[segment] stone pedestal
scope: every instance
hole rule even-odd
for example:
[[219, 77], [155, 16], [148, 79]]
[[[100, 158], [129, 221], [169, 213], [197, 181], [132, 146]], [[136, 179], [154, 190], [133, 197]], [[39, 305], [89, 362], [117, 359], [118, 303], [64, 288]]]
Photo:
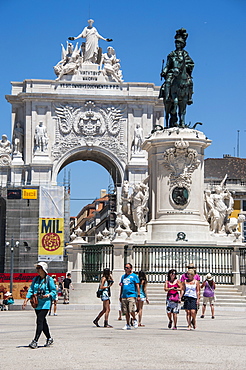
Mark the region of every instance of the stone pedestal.
[[10, 181], [11, 170], [10, 166], [4, 165], [3, 167], [0, 163], [0, 186], [2, 187], [6, 187], [7, 185]]
[[22, 158], [22, 154], [20, 153], [14, 153], [13, 156], [12, 164], [11, 169], [11, 183], [15, 184], [15, 186], [18, 186], [22, 185], [24, 177], [24, 173], [23, 166], [24, 162]]
[[147, 152], [143, 151], [139, 153], [133, 153], [129, 162], [127, 169], [128, 169], [129, 177], [129, 182], [132, 183], [140, 182], [144, 180], [145, 180], [148, 175], [148, 161], [146, 157], [146, 153]]
[[209, 226], [204, 216], [204, 150], [212, 143], [202, 132], [192, 129], [186, 129], [173, 128], [162, 131], [157, 131], [150, 138], [145, 141], [143, 147], [148, 153], [149, 173], [150, 201], [151, 219], [147, 226], [148, 234], [147, 243], [164, 243], [189, 242], [189, 244], [196, 243], [206, 243], [212, 240], [209, 230]]

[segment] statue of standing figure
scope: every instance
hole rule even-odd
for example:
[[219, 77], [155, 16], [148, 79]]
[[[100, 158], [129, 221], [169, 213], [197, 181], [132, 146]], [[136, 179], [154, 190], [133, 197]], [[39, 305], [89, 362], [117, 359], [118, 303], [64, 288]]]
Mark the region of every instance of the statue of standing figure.
[[137, 229], [137, 231], [146, 229], [147, 217], [148, 209], [147, 204], [149, 196], [149, 190], [148, 185], [142, 182], [140, 183], [135, 184], [132, 195], [131, 196], [131, 207], [132, 211], [133, 221]]
[[48, 138], [46, 126], [42, 123], [44, 122], [39, 122], [35, 129], [34, 141], [35, 143], [35, 151], [40, 152], [46, 152], [47, 150], [48, 142]]
[[24, 131], [20, 123], [18, 121], [17, 123], [13, 133], [13, 138], [14, 150], [14, 154], [21, 154], [23, 151], [24, 135]]
[[184, 28], [182, 28], [176, 31], [175, 40], [176, 49], [168, 55], [166, 65], [161, 72], [161, 78], [164, 77], [165, 81], [161, 87], [160, 91], [159, 98], [163, 98], [163, 101], [165, 109], [165, 114], [166, 128], [178, 126], [179, 127], [186, 127], [185, 122], [186, 107], [194, 102], [192, 100], [193, 89], [192, 72], [194, 67], [194, 63], [188, 53], [184, 48], [186, 45], [186, 41], [188, 34]]
[[95, 27], [93, 27], [94, 20], [90, 19], [88, 21], [88, 26], [83, 29], [83, 30], [78, 36], [74, 37], [70, 37], [67, 39], [71, 40], [75, 40], [81, 38], [86, 38], [85, 45], [83, 52], [83, 63], [87, 64], [91, 64], [91, 63], [95, 64], [100, 64], [100, 62], [101, 56], [99, 51], [98, 40], [101, 39], [108, 42], [113, 41], [112, 39], [106, 38], [100, 35]]
[[143, 130], [139, 123], [137, 123], [135, 128], [134, 131], [134, 136], [132, 144], [132, 152], [134, 153], [138, 153], [142, 151], [143, 137]]

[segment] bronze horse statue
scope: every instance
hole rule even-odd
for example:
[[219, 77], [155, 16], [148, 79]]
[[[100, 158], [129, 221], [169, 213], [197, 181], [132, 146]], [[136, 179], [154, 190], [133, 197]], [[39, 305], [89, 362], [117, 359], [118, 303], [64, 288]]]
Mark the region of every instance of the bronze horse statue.
[[188, 35], [185, 29], [182, 28], [176, 31], [175, 40], [176, 50], [171, 52], [168, 56], [165, 68], [162, 68], [161, 77], [165, 77], [165, 81], [161, 87], [159, 98], [163, 98], [163, 101], [165, 109], [165, 114], [166, 128], [175, 127], [182, 127], [180, 128], [189, 127], [185, 123], [186, 106], [192, 104], [193, 84], [191, 75], [194, 67], [194, 63], [185, 49], [184, 49]]

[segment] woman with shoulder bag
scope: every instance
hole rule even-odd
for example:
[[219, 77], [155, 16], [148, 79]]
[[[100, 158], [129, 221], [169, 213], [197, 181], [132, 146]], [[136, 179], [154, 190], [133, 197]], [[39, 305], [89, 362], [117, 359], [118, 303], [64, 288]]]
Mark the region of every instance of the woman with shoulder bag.
[[38, 348], [38, 341], [42, 331], [46, 337], [46, 343], [43, 347], [48, 347], [53, 344], [53, 338], [51, 337], [47, 321], [46, 320], [46, 316], [48, 313], [51, 305], [51, 301], [56, 298], [56, 287], [52, 278], [49, 277], [48, 272], [48, 265], [44, 262], [37, 262], [36, 268], [38, 275], [33, 280], [22, 306], [22, 309], [25, 309], [27, 303], [33, 296], [37, 296], [37, 305], [35, 308], [35, 312], [37, 317], [36, 322], [36, 331], [35, 336], [33, 340], [29, 345], [30, 348], [34, 349]]
[[114, 282], [110, 273], [110, 272], [109, 268], [105, 268], [103, 271], [103, 276], [102, 276], [99, 289], [102, 291], [101, 298], [102, 303], [103, 301], [103, 308], [93, 322], [97, 327], [101, 327], [98, 323], [101, 317], [105, 314], [104, 327], [108, 328], [112, 328], [112, 326], [108, 324], [108, 320], [110, 309], [110, 288], [113, 284]]
[[168, 319], [169, 319], [168, 328], [171, 329], [172, 325], [172, 321], [173, 323], [173, 330], [177, 330], [177, 316], [179, 312], [180, 298], [179, 292], [181, 291], [181, 284], [179, 280], [177, 278], [177, 272], [175, 269], [171, 269], [168, 273], [168, 277], [165, 283], [164, 288], [164, 289], [167, 293], [166, 308]]

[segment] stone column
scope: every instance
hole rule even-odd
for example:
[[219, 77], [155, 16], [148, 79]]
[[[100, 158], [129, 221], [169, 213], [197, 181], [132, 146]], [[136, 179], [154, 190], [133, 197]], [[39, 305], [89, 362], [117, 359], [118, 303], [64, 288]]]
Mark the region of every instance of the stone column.
[[235, 246], [232, 255], [232, 272], [233, 276], [232, 281], [233, 279], [233, 284], [237, 286], [240, 286], [240, 251], [238, 246]]
[[112, 297], [112, 301], [116, 304], [119, 300], [119, 296], [120, 288], [119, 284], [121, 279], [121, 277], [124, 273], [124, 260], [125, 246], [129, 244], [128, 243], [123, 237], [117, 237], [119, 238], [115, 238], [112, 242], [114, 246], [114, 265], [113, 274], [114, 284], [111, 290]]

